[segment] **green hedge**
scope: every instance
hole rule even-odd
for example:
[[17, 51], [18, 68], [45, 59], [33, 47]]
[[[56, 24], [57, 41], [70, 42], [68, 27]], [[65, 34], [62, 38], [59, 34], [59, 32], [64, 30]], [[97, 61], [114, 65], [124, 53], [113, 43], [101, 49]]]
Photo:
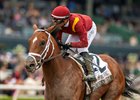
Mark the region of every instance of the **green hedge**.
[[[40, 97], [40, 98], [37, 97], [35, 98], [36, 97], [32, 98], [34, 97], [28, 98], [29, 97], [24, 98], [26, 97], [22, 98], [20, 97], [16, 100], [44, 100], [44, 99]], [[12, 97], [8, 96], [0, 96], [0, 100], [12, 100]]]
[[122, 26], [118, 26], [114, 24], [111, 24], [108, 29], [108, 31], [107, 29], [108, 33], [117, 34], [115, 35], [120, 35], [126, 43], [127, 42], [128, 42], [130, 38], [132, 35], [136, 35], [137, 34], [133, 31], [129, 29], [127, 28], [129, 27]]
[[97, 24], [100, 25], [104, 23], [105, 21], [106, 20], [102, 17], [98, 16], [92, 16], [93, 21]]
[[[114, 34], [120, 36], [121, 36], [124, 41], [125, 42], [129, 42], [130, 37], [134, 35], [136, 35], [137, 39], [138, 38], [140, 44], [140, 35], [139, 35], [135, 32], [131, 30], [127, 27], [123, 25], [122, 26], [118, 26], [114, 23], [112, 23], [109, 27], [107, 31], [107, 33]], [[92, 18], [97, 25], [101, 25], [105, 23], [105, 19], [103, 17], [99, 16], [92, 16]]]

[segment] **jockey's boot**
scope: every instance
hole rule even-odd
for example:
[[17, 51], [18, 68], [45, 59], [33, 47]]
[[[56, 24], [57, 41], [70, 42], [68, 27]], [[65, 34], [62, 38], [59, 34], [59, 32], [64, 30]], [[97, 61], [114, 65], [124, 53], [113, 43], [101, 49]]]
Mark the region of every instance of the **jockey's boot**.
[[88, 52], [81, 52], [83, 53], [79, 53], [82, 55], [85, 62], [86, 67], [88, 72], [88, 75], [84, 77], [84, 79], [82, 80], [87, 81], [96, 81], [95, 75], [94, 74], [94, 70], [92, 66], [92, 63], [93, 57], [88, 54]]

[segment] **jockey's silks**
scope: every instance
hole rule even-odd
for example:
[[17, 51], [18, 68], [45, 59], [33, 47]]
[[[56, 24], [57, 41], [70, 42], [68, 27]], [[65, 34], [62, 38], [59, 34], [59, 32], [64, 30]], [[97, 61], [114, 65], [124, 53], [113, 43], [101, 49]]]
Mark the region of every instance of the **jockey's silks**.
[[63, 27], [62, 30], [57, 33], [57, 37], [60, 41], [62, 37], [62, 32], [63, 32], [74, 35], [78, 35], [80, 40], [79, 42], [73, 42], [71, 43], [72, 47], [78, 48], [82, 48], [87, 46], [88, 45], [87, 32], [88, 31], [91, 29], [92, 25], [92, 20], [89, 16], [80, 14], [72, 13], [71, 14], [69, 19], [69, 23], [68, 23], [67, 27]]

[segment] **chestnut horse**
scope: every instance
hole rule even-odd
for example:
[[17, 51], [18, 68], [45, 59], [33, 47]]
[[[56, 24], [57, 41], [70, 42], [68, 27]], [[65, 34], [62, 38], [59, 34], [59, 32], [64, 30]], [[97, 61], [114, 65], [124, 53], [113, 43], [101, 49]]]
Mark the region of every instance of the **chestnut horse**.
[[[51, 30], [47, 30], [39, 29], [36, 24], [34, 27], [33, 25], [34, 31], [33, 35], [29, 38], [29, 51], [28, 56], [26, 60], [26, 68], [28, 72], [34, 72], [42, 66], [43, 71], [43, 75], [45, 83], [45, 100], [84, 100], [85, 92], [85, 82], [81, 79], [83, 79], [83, 75], [78, 65], [75, 61], [68, 57], [64, 58], [61, 53], [61, 51], [56, 41], [52, 35], [50, 33]], [[129, 92], [124, 90], [126, 90], [125, 82], [126, 83], [125, 77], [117, 62], [111, 57], [107, 55], [103, 54], [100, 54], [102, 55], [98, 55], [102, 58], [102, 60], [108, 63], [108, 66], [113, 76], [113, 81], [106, 85], [104, 85], [100, 87], [95, 91], [90, 94], [90, 100], [99, 100], [100, 98], [103, 100], [119, 100], [121, 95], [124, 93], [128, 93]]]

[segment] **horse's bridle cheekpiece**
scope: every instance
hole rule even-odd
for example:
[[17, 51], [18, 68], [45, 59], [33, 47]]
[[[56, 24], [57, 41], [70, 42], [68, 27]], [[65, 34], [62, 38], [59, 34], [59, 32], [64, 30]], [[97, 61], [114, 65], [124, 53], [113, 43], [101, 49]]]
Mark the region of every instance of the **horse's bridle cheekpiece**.
[[[37, 31], [36, 29], [34, 33], [37, 32], [45, 32], [48, 36], [48, 38], [45, 48], [41, 54], [36, 53], [32, 52], [29, 52], [28, 55], [29, 57], [33, 58], [33, 59], [35, 63], [35, 67], [31, 67], [32, 72], [33, 72], [38, 69], [43, 65], [44, 61], [46, 62], [47, 59], [50, 59], [52, 56], [54, 52], [54, 45], [51, 39], [51, 37], [50, 33], [49, 33], [46, 31], [42, 29], [37, 29]], [[52, 44], [52, 49], [50, 54], [48, 58], [46, 59], [45, 58], [49, 50], [50, 44]], [[40, 58], [39, 61], [37, 61], [36, 56]]]

